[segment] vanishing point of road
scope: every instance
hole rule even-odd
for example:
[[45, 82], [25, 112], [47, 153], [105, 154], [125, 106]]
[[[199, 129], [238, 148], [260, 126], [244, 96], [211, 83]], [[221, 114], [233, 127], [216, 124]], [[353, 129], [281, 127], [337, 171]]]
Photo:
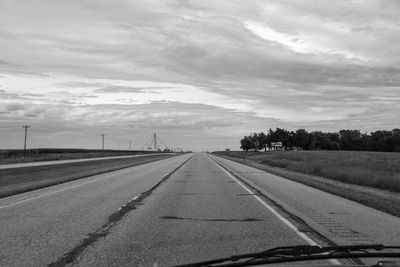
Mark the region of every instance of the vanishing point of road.
[[375, 243], [394, 244], [400, 239], [400, 218], [392, 216], [356, 203], [259, 170], [245, 165], [208, 154], [199, 153], [182, 155], [66, 183], [0, 199], [0, 266], [64, 266], [68, 265], [89, 266], [158, 266], [174, 265], [263, 250], [279, 246], [310, 244], [322, 245]]

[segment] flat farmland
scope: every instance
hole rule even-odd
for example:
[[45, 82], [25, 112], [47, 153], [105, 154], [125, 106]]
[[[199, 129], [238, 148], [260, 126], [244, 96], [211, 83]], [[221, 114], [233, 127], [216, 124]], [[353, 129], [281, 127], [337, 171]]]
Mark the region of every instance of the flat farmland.
[[83, 149], [58, 149], [50, 148], [51, 149], [42, 148], [40, 149], [27, 149], [25, 158], [23, 155], [23, 150], [19, 149], [9, 150], [5, 149], [0, 151], [0, 164], [8, 164], [23, 163], [41, 161], [53, 161], [69, 159], [95, 158], [102, 157], [123, 156], [144, 154], [161, 153], [157, 151], [148, 151], [134, 150], [130, 151], [124, 150], [103, 150]]
[[[248, 152], [245, 158], [255, 161], [259, 163], [287, 169], [298, 172], [320, 176], [347, 183], [367, 186], [396, 192], [400, 192], [400, 153], [372, 152], [346, 151], [268, 151], [266, 152]], [[217, 154], [223, 154], [232, 157], [243, 158], [243, 151], [235, 151], [233, 152], [220, 152]]]

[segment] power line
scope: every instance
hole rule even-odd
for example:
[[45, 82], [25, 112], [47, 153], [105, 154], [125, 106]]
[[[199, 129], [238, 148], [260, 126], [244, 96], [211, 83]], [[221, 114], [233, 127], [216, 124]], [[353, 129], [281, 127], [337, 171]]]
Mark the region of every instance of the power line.
[[147, 150], [148, 149], [152, 147], [154, 139], [153, 140], [153, 136], [151, 136], [143, 145], [141, 148], [143, 150], [145, 146]]
[[141, 149], [144, 150], [142, 149], [146, 146], [147, 149], [152, 150], [157, 150], [162, 148], [162, 146], [166, 149], [168, 149], [168, 147], [159, 137], [155, 132], [146, 142], [142, 147]]
[[158, 141], [166, 148], [168, 148], [167, 144], [166, 146], [165, 143], [157, 136]]

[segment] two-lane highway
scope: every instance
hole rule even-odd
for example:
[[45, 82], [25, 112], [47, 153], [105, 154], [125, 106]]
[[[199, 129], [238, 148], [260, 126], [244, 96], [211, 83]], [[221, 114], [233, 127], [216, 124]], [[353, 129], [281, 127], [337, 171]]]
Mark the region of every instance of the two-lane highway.
[[227, 256], [240, 253], [253, 252], [278, 246], [308, 244], [303, 239], [268, 210], [249, 192], [228, 175], [204, 154], [197, 154], [187, 163], [175, 173], [156, 191], [145, 202], [143, 207], [127, 215], [123, 223], [102, 241], [89, 248], [83, 257], [79, 258], [77, 262], [79, 266], [155, 266], [163, 266], [179, 264]]
[[[400, 219], [380, 212], [244, 165], [210, 155], [198, 153], [184, 155], [92, 177], [7, 198], [0, 199], [0, 266], [63, 266], [71, 263], [80, 266], [158, 266], [180, 264], [283, 246], [305, 244], [316, 244], [327, 245], [333, 242], [347, 244], [380, 241], [395, 242]], [[358, 216], [365, 221], [356, 221], [353, 216]], [[370, 225], [375, 220], [379, 225]], [[363, 214], [371, 218], [364, 220]]]
[[166, 159], [108, 173], [94, 176], [6, 198], [0, 199], [0, 266], [42, 266], [55, 261], [65, 253], [77, 245], [91, 233], [104, 224], [108, 217], [136, 196], [149, 189], [191, 156], [187, 154], [180, 156]]

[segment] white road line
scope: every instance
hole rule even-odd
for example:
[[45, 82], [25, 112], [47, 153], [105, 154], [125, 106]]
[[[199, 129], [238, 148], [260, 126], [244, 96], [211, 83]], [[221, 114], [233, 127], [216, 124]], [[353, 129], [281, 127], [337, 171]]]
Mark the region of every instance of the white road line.
[[0, 205], [0, 209], [5, 208], [18, 204], [32, 200], [38, 198], [50, 195], [64, 191], [77, 187], [87, 184], [93, 183], [96, 182], [107, 179], [108, 177], [107, 178], [89, 181], [84, 183], [82, 183], [68, 187], [57, 190], [42, 194], [26, 198], [2, 205], [1, 207]]
[[[89, 181], [82, 183], [81, 183], [68, 187], [42, 194], [36, 195], [22, 199], [0, 205], [0, 209], [6, 208], [29, 201], [39, 198], [57, 193], [64, 191], [84, 185], [92, 183], [97, 182], [111, 178], [112, 177], [108, 176], [103, 178]], [[136, 170], [149, 166], [145, 164], [141, 164], [139, 165], [138, 165], [118, 170], [115, 171], [123, 171], [121, 174], [128, 172], [126, 169], [135, 168]], [[74, 182], [79, 181], [79, 179], [75, 180], [70, 182]], [[163, 178], [168, 175], [170, 174], [168, 172]], [[155, 162], [149, 162], [150, 164]], [[86, 178], [90, 178], [90, 175], [89, 177]], [[137, 195], [136, 197], [133, 198], [137, 198]], [[102, 174], [97, 174], [100, 175]], [[61, 184], [62, 185], [65, 183]]]
[[[318, 246], [319, 245], [306, 235], [304, 233], [300, 232], [298, 228], [285, 218], [281, 215], [273, 208], [266, 203], [266, 202], [256, 195], [236, 178], [219, 165], [213, 160], [206, 156], [206, 157], [231, 178], [241, 186], [263, 205], [266, 208], [271, 212], [279, 219], [284, 223], [298, 235], [310, 245]], [[341, 265], [341, 264], [338, 260], [332, 259], [327, 260], [329, 261], [333, 264], [337, 265]]]
[[173, 154], [175, 153], [155, 153], [151, 154], [143, 154], [135, 155], [119, 156], [101, 157], [91, 158], [71, 159], [59, 160], [43, 161], [31, 162], [23, 163], [1, 164], [0, 165], [0, 169], [19, 168], [23, 167], [42, 166], [59, 164], [63, 164], [79, 162], [84, 162], [102, 160], [116, 159], [131, 158], [144, 157], [158, 155]]
[[[0, 209], [6, 208], [29, 201], [39, 198], [57, 193], [71, 189], [88, 184], [97, 182], [111, 178], [111, 176], [108, 176], [103, 178], [89, 181], [82, 183], [81, 183], [68, 187], [46, 193], [41, 194], [14, 201], [9, 203], [3, 204], [0, 207]], [[139, 169], [147, 166], [144, 164], [130, 167], [127, 168], [134, 168]], [[78, 178], [75, 182], [80, 180]], [[102, 174], [97, 174], [100, 175]], [[87, 177], [88, 178], [91, 176]], [[73, 182], [75, 181], [70, 181]], [[62, 185], [64, 184], [59, 184]]]

